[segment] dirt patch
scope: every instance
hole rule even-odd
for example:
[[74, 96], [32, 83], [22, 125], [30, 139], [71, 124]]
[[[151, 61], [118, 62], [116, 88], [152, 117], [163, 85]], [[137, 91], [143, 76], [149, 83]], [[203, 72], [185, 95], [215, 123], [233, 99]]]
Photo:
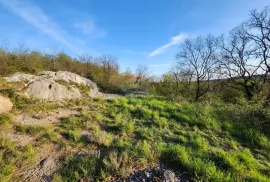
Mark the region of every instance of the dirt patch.
[[75, 110], [69, 109], [60, 108], [49, 112], [47, 113], [38, 113], [33, 115], [23, 114], [19, 115], [15, 117], [15, 122], [16, 122], [22, 125], [31, 125], [40, 126], [57, 124], [58, 123], [60, 118], [69, 116], [79, 114], [79, 112]]
[[[31, 163], [18, 170], [13, 178], [13, 181], [24, 181], [37, 182], [35, 181], [45, 182], [52, 181], [54, 173], [58, 171], [61, 168], [63, 161], [62, 159], [66, 156], [73, 154], [83, 155], [88, 154], [96, 150], [96, 148], [79, 149], [77, 148], [61, 148], [58, 144], [50, 143], [44, 143], [36, 147], [38, 155], [35, 158]], [[18, 125], [25, 125], [40, 126], [55, 125], [59, 124], [60, 118], [69, 116], [79, 114], [79, 112], [73, 109], [60, 108], [55, 110], [47, 112], [40, 112], [36, 114], [32, 115], [28, 114], [21, 114], [14, 117], [14, 122]], [[3, 134], [4, 137], [16, 142], [22, 146], [29, 144], [36, 146], [36, 137], [15, 133], [14, 131], [10, 131]], [[89, 133], [85, 131], [84, 135], [88, 135]]]
[[35, 141], [36, 138], [28, 135], [17, 134], [13, 133], [6, 133], [4, 136], [4, 138], [6, 138], [14, 142], [17, 142], [20, 146], [24, 146], [31, 143]]
[[21, 173], [21, 174], [23, 177], [23, 181], [29, 181], [36, 182], [34, 181], [46, 182], [51, 181], [53, 177], [53, 174], [61, 167], [61, 163], [59, 160], [59, 156], [49, 156], [42, 159], [37, 163], [33, 166], [27, 170]]
[[63, 165], [63, 159], [70, 155], [82, 156], [89, 155], [96, 155], [101, 151], [98, 151], [96, 147], [90, 148], [79, 148], [73, 149], [71, 148], [63, 150], [53, 144], [46, 144], [48, 145], [44, 145], [37, 151], [40, 155], [39, 157], [33, 165], [29, 166], [18, 171], [18, 174], [17, 179], [19, 176], [20, 180], [18, 181], [24, 181], [37, 182], [35, 181], [43, 182], [47, 182], [52, 181], [54, 174], [59, 171], [59, 170]]
[[4, 97], [0, 95], [0, 114], [4, 112], [9, 112], [12, 108], [13, 104], [12, 103], [9, 99]]
[[27, 167], [20, 170], [17, 174], [18, 174], [17, 178], [20, 178], [20, 181], [26, 181], [37, 182], [35, 181], [46, 182], [51, 181], [55, 172], [61, 167], [61, 163], [60, 159], [64, 154], [63, 152], [59, 151], [55, 145], [51, 144], [47, 145], [45, 145], [40, 148], [39, 148], [38, 152], [40, 155], [33, 165]]
[[[33, 115], [22, 114], [22, 115], [15, 116], [14, 122], [20, 125], [27, 125], [38, 126], [53, 125], [59, 123], [59, 119], [62, 117], [66, 117], [72, 115], [78, 114], [79, 112], [75, 110], [70, 109], [66, 109], [60, 108], [62, 109], [57, 109], [49, 112], [47, 113], [40, 113]], [[32, 144], [36, 139], [36, 137], [30, 136], [25, 134], [21, 134], [15, 133], [15, 131], [10, 130], [5, 132], [0, 133], [2, 137], [10, 140], [17, 143], [21, 146], [24, 146], [28, 144]]]

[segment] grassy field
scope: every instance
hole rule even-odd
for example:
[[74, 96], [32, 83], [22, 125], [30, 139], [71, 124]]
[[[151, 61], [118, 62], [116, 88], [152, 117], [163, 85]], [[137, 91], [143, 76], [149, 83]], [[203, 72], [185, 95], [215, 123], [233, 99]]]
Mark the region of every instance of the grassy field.
[[[269, 121], [270, 117], [269, 111], [253, 104], [244, 106], [215, 103], [208, 104], [183, 102], [175, 103], [162, 98], [148, 96], [143, 98], [135, 97], [110, 100], [96, 99], [87, 99], [71, 101], [62, 107], [76, 108], [81, 113], [74, 116], [61, 118], [59, 125], [52, 128], [48, 128], [25, 126], [13, 126], [11, 116], [4, 114], [0, 115], [0, 121], [1, 127], [14, 127], [16, 132], [38, 137], [35, 146], [16, 147], [14, 143], [4, 139], [0, 139], [0, 169], [0, 178], [12, 177], [18, 167], [31, 160], [35, 155], [35, 150], [41, 145], [52, 143], [63, 149], [78, 149], [95, 152], [84, 155], [77, 155], [72, 153], [63, 159], [63, 166], [54, 176], [54, 181], [77, 181], [82, 178], [86, 179], [90, 178], [96, 181], [104, 181], [109, 180], [113, 177], [127, 177], [131, 172], [161, 163], [173, 169], [181, 172], [184, 177], [193, 181], [270, 181], [270, 141], [267, 128], [256, 127], [255, 123], [263, 119]], [[27, 105], [25, 113], [38, 108], [38, 101]], [[15, 107], [13, 112], [18, 113], [21, 108]], [[55, 109], [50, 104], [46, 109]]]

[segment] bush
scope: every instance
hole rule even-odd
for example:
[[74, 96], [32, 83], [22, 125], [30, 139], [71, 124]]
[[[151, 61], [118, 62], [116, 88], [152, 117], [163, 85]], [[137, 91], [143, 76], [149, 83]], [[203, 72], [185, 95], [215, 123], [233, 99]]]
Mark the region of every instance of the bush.
[[62, 132], [62, 134], [66, 139], [72, 141], [70, 142], [78, 143], [80, 141], [81, 137], [78, 133], [78, 132], [72, 130], [69, 130]]
[[104, 131], [98, 131], [94, 133], [93, 134], [90, 139], [91, 141], [96, 143], [100, 145], [104, 145], [105, 147], [109, 147], [111, 144], [113, 140], [113, 135], [110, 134]]

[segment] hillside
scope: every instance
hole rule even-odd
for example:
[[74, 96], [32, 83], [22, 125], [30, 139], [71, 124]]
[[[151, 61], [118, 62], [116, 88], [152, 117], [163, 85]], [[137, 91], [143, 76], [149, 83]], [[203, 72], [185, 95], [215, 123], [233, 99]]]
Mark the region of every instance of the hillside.
[[1, 79], [0, 94], [13, 103], [12, 111], [0, 114], [0, 177], [1, 181], [144, 181], [266, 181], [270, 181], [270, 138], [269, 134], [270, 112], [268, 108], [262, 107], [258, 104], [226, 104], [219, 102], [209, 102], [193, 103], [172, 101], [167, 98], [158, 96], [132, 97], [122, 97], [111, 99], [106, 99], [87, 94], [91, 89], [77, 85], [73, 82], [55, 82], [66, 87], [70, 84], [78, 88], [82, 94], [80, 98], [55, 100], [42, 99], [27, 95], [27, 89], [32, 82], [23, 82], [19, 79], [15, 82], [7, 82], [7, 79]]

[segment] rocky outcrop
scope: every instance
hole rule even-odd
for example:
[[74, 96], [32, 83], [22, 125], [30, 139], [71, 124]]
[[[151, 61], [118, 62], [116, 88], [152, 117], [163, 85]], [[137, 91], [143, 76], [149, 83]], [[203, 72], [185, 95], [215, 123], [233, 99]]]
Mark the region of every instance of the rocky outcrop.
[[13, 76], [9, 77], [5, 77], [6, 81], [9, 82], [27, 82], [31, 80], [36, 78], [36, 76], [28, 74], [20, 73], [15, 73]]
[[12, 108], [13, 104], [12, 103], [9, 99], [4, 97], [0, 95], [0, 114], [5, 112], [9, 112]]
[[88, 96], [95, 97], [113, 98], [117, 95], [104, 94], [99, 91], [97, 85], [92, 81], [88, 79], [67, 71], [60, 71], [56, 72], [48, 71], [43, 71], [36, 76], [27, 74], [17, 73], [10, 77], [5, 78], [7, 82], [27, 82], [24, 90], [26, 95], [40, 99], [42, 99], [54, 101], [81, 98], [82, 94], [79, 89], [77, 85], [83, 85], [89, 88]]
[[59, 100], [74, 99], [81, 98], [81, 94], [78, 88], [71, 86], [68, 88], [65, 86], [58, 83], [53, 80], [49, 79], [42, 79], [40, 80], [36, 80], [31, 82], [28, 86], [26, 92], [27, 95], [32, 96], [36, 98], [54, 101], [55, 100]]

